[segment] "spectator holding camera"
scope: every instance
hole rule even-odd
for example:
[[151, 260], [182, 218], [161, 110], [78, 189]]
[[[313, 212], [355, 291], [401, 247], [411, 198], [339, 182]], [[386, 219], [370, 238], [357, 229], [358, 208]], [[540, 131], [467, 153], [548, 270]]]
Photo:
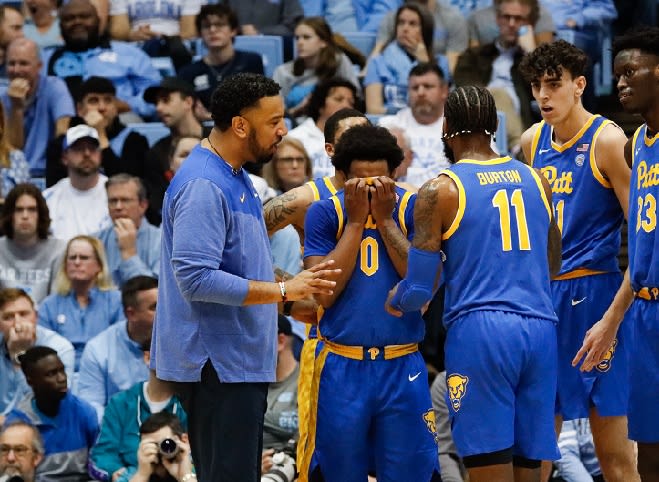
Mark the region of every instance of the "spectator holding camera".
[[148, 418], [140, 427], [140, 442], [137, 453], [138, 463], [138, 470], [129, 482], [191, 482], [197, 480], [193, 470], [190, 448], [187, 435], [183, 430], [181, 423], [176, 415], [164, 411], [155, 414]]

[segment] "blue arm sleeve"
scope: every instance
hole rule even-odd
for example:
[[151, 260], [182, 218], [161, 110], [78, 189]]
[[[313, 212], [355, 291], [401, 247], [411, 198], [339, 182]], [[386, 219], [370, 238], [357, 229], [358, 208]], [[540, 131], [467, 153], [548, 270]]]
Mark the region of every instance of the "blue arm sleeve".
[[413, 247], [409, 249], [408, 260], [408, 265], [406, 277], [399, 283], [397, 291], [391, 301], [391, 306], [396, 309], [406, 312], [419, 310], [432, 298], [434, 285], [438, 272], [441, 268], [441, 253], [422, 250]]

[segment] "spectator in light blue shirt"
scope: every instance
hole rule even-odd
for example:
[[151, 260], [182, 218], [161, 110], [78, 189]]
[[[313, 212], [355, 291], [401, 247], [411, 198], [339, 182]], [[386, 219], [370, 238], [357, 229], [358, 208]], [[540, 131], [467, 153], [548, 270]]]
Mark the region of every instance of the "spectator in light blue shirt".
[[136, 383], [148, 379], [149, 371], [144, 359], [144, 351], [149, 350], [158, 293], [158, 282], [154, 277], [138, 276], [127, 281], [122, 290], [122, 302], [126, 321], [114, 324], [89, 341], [84, 349], [81, 360], [77, 391], [78, 396], [89, 403], [96, 409], [100, 422], [109, 399], [117, 392], [128, 389]]
[[144, 216], [148, 206], [147, 191], [140, 178], [126, 174], [118, 174], [108, 179], [105, 185], [108, 199], [108, 210], [114, 225], [101, 231], [96, 235], [102, 242], [107, 256], [108, 266], [115, 285], [121, 288], [126, 281], [138, 275], [158, 277], [160, 254], [160, 229], [149, 223]]
[[136, 46], [125, 42], [111, 42], [99, 35], [99, 17], [95, 7], [89, 0], [71, 0], [60, 9], [60, 28], [65, 45], [45, 53], [44, 64], [45, 73], [66, 79], [69, 89], [74, 92], [77, 85], [83, 80], [91, 76], [100, 76], [110, 79], [116, 87], [116, 95], [119, 101], [120, 112], [130, 109], [142, 117], [149, 118], [155, 115], [155, 107], [143, 101], [143, 93], [149, 87], [159, 83], [161, 76], [146, 53]]
[[65, 133], [70, 119], [75, 113], [73, 101], [65, 83], [62, 79], [40, 73], [42, 63], [37, 45], [31, 40], [19, 37], [8, 46], [6, 63], [9, 85], [0, 91], [0, 96], [7, 114], [7, 132], [9, 142], [15, 147], [23, 150], [33, 176], [41, 176], [45, 175], [46, 157], [46, 148], [50, 140]]
[[111, 325], [123, 319], [120, 291], [114, 289], [109, 275], [103, 247], [97, 238], [84, 235], [80, 235], [71, 239], [67, 245], [64, 258], [56, 279], [55, 293], [47, 297], [39, 306], [39, 324], [57, 332], [69, 340], [74, 346], [76, 353], [76, 373], [79, 369], [80, 358], [86, 343], [96, 335]]
[[47, 346], [55, 350], [63, 363], [68, 376], [73, 376], [75, 355], [72, 344], [63, 337], [52, 331], [37, 325], [37, 314], [32, 300], [24, 290], [17, 288], [5, 288], [0, 291], [0, 422], [3, 415], [10, 411], [29, 391], [29, 387], [19, 366], [18, 357], [22, 352], [34, 345]]

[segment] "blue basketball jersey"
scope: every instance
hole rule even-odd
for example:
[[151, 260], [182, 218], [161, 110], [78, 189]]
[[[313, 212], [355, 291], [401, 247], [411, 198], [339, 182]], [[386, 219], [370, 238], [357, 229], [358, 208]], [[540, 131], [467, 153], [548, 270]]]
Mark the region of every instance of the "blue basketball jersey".
[[313, 191], [314, 201], [318, 201], [324, 199], [328, 199], [337, 193], [337, 190], [332, 183], [330, 177], [326, 176], [325, 177], [321, 177], [311, 180], [306, 183]]
[[531, 164], [542, 172], [549, 181], [552, 188], [553, 208], [557, 223], [562, 233], [562, 266], [559, 276], [580, 269], [605, 272], [619, 272], [617, 257], [620, 248], [621, 228], [624, 217], [622, 210], [610, 183], [598, 169], [595, 159], [595, 146], [599, 135], [605, 126], [613, 123], [598, 115], [594, 115], [570, 141], [560, 146], [552, 141], [553, 127], [543, 121], [535, 133], [532, 143]]
[[551, 208], [545, 195], [540, 177], [533, 169], [519, 161], [504, 157], [486, 161], [462, 160], [439, 174], [449, 176], [455, 183], [459, 192], [459, 208], [453, 223], [443, 235], [442, 248], [446, 258], [443, 264], [446, 285], [444, 323], [447, 327], [461, 315], [475, 310], [497, 310], [555, 321], [550, 292], [550, 279], [547, 253]]
[[[365, 346], [381, 346], [419, 342], [424, 337], [424, 323], [419, 312], [405, 313], [400, 319], [386, 313], [384, 306], [388, 291], [401, 280], [391, 260], [375, 223], [369, 215], [365, 226], [354, 270], [342, 293], [331, 306], [323, 312], [318, 325], [321, 337], [344, 345]], [[335, 248], [342, 234], [346, 217], [344, 206], [344, 194], [342, 190], [334, 197], [311, 204], [305, 220], [305, 256], [325, 256]], [[396, 186], [397, 202], [392, 216], [407, 239], [411, 240], [413, 236], [413, 212], [416, 195]]]
[[[633, 288], [637, 292], [644, 288], [659, 289], [659, 238], [656, 233], [657, 221], [657, 201], [659, 197], [659, 143], [655, 146], [659, 134], [655, 134], [651, 139], [647, 137], [647, 124], [638, 128], [634, 135], [633, 140], [631, 183], [629, 197], [629, 226], [628, 235], [630, 275]], [[649, 293], [652, 299], [659, 299], [659, 293]]]

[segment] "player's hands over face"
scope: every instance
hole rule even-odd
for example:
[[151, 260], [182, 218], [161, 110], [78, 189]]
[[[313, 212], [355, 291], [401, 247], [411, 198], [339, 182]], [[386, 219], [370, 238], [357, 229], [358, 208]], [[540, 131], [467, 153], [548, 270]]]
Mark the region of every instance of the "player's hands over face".
[[370, 186], [366, 185], [366, 179], [362, 178], [354, 178], [347, 181], [344, 186], [344, 194], [346, 214], [349, 223], [357, 223], [361, 225], [365, 224], [370, 210], [370, 206], [368, 196]]
[[291, 279], [285, 282], [287, 297], [288, 300], [295, 301], [304, 299], [311, 295], [317, 294], [328, 295], [332, 295], [336, 284], [336, 280], [341, 273], [341, 269], [330, 269], [334, 263], [334, 260], [328, 260], [301, 272]]
[[605, 318], [594, 324], [586, 333], [582, 346], [573, 359], [572, 364], [575, 368], [583, 357], [583, 362], [580, 368], [582, 372], [589, 372], [602, 360], [613, 343], [615, 339], [618, 327], [617, 323], [612, 323]]
[[392, 214], [396, 203], [395, 182], [393, 179], [384, 176], [372, 178], [373, 185], [369, 186], [371, 194], [370, 207], [370, 212], [376, 224], [381, 223], [386, 220], [392, 218]]
[[31, 87], [30, 83], [27, 79], [18, 77], [12, 80], [9, 84], [7, 91], [7, 93], [10, 99], [11, 103], [17, 107], [24, 107], [29, 91]]

